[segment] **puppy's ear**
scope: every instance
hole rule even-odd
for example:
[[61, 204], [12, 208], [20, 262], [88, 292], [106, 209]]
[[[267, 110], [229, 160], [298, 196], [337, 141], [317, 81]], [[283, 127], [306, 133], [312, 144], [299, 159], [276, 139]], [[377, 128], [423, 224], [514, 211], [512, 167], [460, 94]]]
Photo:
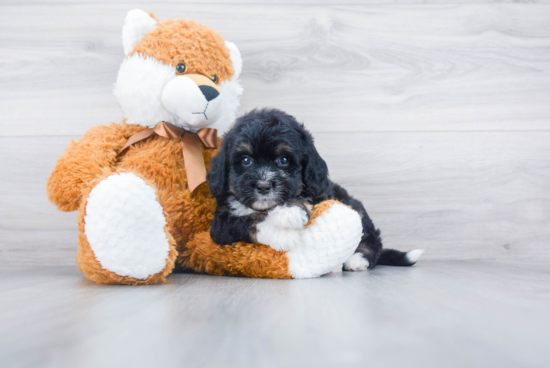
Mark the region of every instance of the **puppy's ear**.
[[305, 190], [314, 198], [319, 196], [327, 190], [330, 183], [328, 177], [328, 168], [326, 163], [319, 154], [315, 148], [312, 136], [305, 129], [302, 133], [302, 139], [305, 150], [303, 172], [303, 183], [305, 186]]
[[229, 150], [228, 146], [229, 142], [229, 138], [223, 141], [220, 149], [216, 156], [212, 160], [212, 166], [207, 175], [208, 182], [209, 188], [213, 196], [218, 199], [225, 193], [228, 191], [228, 183], [229, 167], [228, 158], [227, 154]]

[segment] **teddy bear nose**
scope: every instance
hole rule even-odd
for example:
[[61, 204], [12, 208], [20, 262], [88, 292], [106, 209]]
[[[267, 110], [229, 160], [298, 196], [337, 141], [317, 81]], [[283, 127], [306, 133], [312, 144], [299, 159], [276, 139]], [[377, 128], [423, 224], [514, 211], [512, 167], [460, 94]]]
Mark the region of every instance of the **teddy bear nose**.
[[208, 101], [210, 101], [214, 99], [219, 96], [219, 92], [214, 88], [210, 86], [202, 85], [203, 86], [199, 86], [199, 88], [206, 99]]

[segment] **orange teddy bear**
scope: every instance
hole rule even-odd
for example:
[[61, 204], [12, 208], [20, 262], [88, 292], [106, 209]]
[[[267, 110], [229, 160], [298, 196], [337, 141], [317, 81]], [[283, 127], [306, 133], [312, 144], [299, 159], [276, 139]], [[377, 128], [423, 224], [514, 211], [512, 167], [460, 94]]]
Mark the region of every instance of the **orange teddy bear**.
[[162, 282], [175, 268], [208, 274], [271, 278], [300, 278], [317, 277], [341, 265], [352, 255], [361, 237], [362, 229], [360, 217], [354, 210], [334, 201], [326, 201], [315, 207], [311, 221], [303, 231], [301, 245], [285, 252], [273, 250], [269, 245], [241, 243], [222, 247], [212, 241], [208, 230], [216, 205], [205, 181], [206, 171], [219, 143], [216, 129], [222, 131], [233, 122], [242, 92], [238, 79], [242, 66], [240, 53], [234, 44], [226, 41], [211, 29], [192, 21], [170, 19], [160, 23], [152, 14], [133, 9], [127, 15], [123, 29], [123, 45], [126, 56], [120, 68], [114, 93], [125, 115], [123, 123], [92, 127], [77, 143], [73, 141], [58, 161], [47, 185], [49, 199], [62, 211], [78, 211], [79, 245], [77, 259], [80, 269], [88, 279], [99, 283], [122, 284], [150, 284]]

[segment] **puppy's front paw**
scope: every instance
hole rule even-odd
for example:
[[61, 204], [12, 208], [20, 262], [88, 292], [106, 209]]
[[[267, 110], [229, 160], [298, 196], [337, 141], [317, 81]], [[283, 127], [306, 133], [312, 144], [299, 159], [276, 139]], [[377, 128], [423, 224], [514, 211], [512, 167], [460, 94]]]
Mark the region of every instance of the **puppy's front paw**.
[[273, 209], [269, 212], [265, 221], [263, 222], [269, 222], [272, 226], [277, 227], [283, 229], [289, 229], [302, 230], [305, 226], [309, 220], [306, 210], [298, 206], [278, 206]]

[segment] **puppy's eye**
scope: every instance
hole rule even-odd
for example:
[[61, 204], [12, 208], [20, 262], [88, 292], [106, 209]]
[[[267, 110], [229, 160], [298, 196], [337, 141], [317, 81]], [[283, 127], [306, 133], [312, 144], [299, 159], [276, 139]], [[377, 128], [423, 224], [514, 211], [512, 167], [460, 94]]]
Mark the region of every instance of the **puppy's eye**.
[[277, 158], [276, 162], [278, 166], [283, 167], [284, 167], [288, 166], [290, 161], [288, 157], [286, 156], [282, 156], [278, 158]]
[[218, 77], [216, 75], [212, 75], [211, 78], [211, 80], [215, 83], [219, 82], [218, 81]]
[[252, 158], [248, 157], [249, 156], [244, 156], [241, 160], [242, 165], [245, 166], [250, 166], [253, 162]]
[[176, 67], [176, 70], [177, 74], [184, 74], [186, 70], [186, 67], [184, 63], [178, 63]]

